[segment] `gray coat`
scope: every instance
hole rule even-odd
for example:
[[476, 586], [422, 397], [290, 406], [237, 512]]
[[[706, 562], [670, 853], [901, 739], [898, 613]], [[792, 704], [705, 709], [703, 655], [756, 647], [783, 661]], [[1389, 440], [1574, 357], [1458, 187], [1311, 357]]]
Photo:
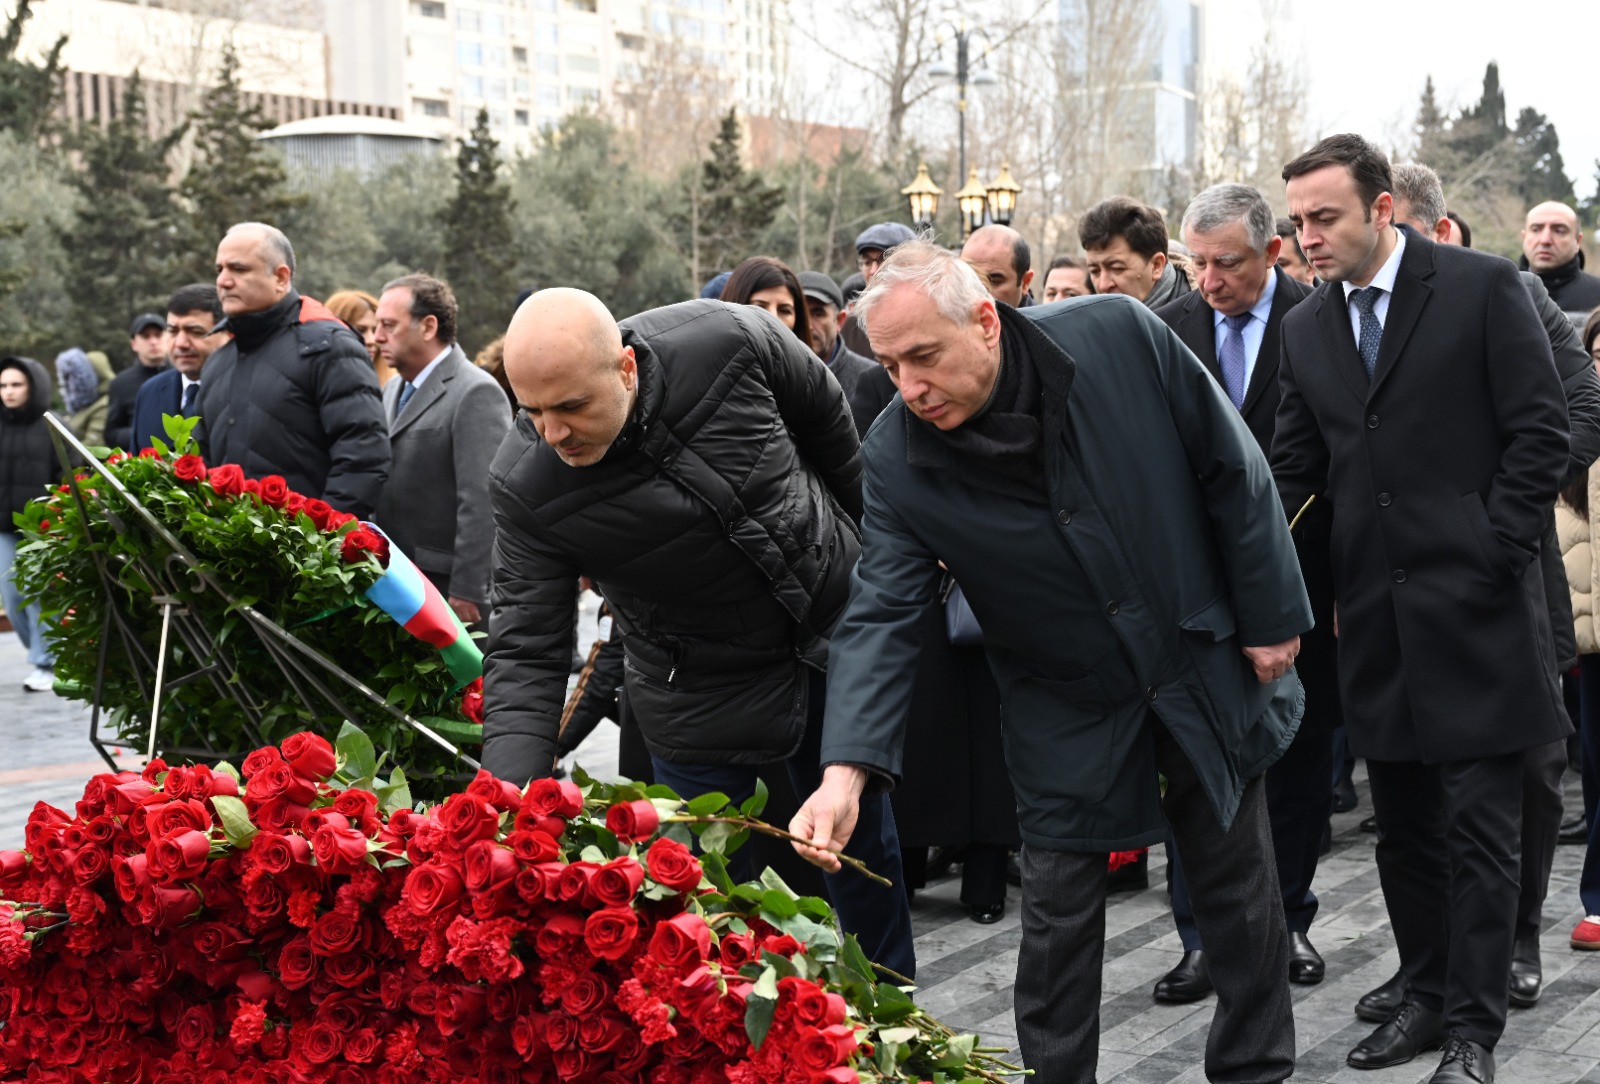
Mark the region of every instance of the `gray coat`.
[[513, 419], [505, 395], [492, 376], [470, 363], [457, 345], [415, 393], [397, 419], [395, 411], [404, 380], [390, 380], [383, 390], [384, 415], [388, 425], [393, 458], [390, 475], [378, 505], [376, 521], [421, 569], [449, 580], [450, 594], [482, 605], [486, 603], [495, 529], [490, 494], [490, 464]]
[[1268, 686], [1258, 683], [1240, 645], [1272, 646], [1307, 630], [1313, 622], [1293, 547], [1264, 456], [1229, 400], [1178, 337], [1138, 302], [1114, 294], [1001, 314], [1024, 338], [1042, 381], [1046, 491], [1035, 504], [966, 479], [945, 446], [896, 399], [882, 414], [865, 441], [866, 487], [862, 557], [852, 577], [850, 603], [833, 636], [822, 763], [853, 763], [896, 778], [920, 643], [921, 614], [936, 592], [941, 559], [961, 584], [980, 624], [1003, 701], [1003, 737], [1025, 843], [1055, 850], [1110, 851], [1156, 842], [1164, 833], [1148, 718], [1153, 712], [1193, 762], [1221, 824], [1230, 825], [1245, 785], [1282, 754], [1298, 726], [1304, 695], [1293, 676]]

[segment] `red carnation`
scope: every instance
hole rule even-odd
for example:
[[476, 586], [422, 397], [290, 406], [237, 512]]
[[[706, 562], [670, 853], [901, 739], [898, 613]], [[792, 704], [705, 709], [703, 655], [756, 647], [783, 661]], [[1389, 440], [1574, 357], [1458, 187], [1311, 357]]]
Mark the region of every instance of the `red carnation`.
[[633, 842], [647, 838], [654, 833], [659, 826], [659, 812], [650, 800], [641, 799], [613, 806], [607, 811], [606, 822], [608, 828], [624, 842]]
[[238, 497], [243, 491], [244, 475], [241, 468], [234, 464], [224, 464], [209, 470], [207, 478], [212, 488], [218, 495], [226, 497]]
[[345, 534], [341, 546], [341, 556], [345, 563], [358, 563], [370, 556], [376, 559], [382, 567], [387, 568], [390, 560], [390, 547], [387, 539], [375, 531], [364, 527], [359, 527]]
[[260, 1041], [266, 1031], [266, 1008], [262, 1004], [251, 1002], [241, 1005], [237, 1011], [230, 1029], [230, 1040], [235, 1050], [243, 1051]]
[[193, 483], [203, 480], [207, 477], [207, 470], [201, 457], [193, 454], [186, 454], [178, 458], [173, 465], [174, 475], [181, 481]]
[[647, 860], [650, 876], [660, 884], [679, 892], [692, 891], [700, 885], [703, 874], [701, 864], [688, 847], [674, 840], [663, 838], [654, 842], [647, 853]]

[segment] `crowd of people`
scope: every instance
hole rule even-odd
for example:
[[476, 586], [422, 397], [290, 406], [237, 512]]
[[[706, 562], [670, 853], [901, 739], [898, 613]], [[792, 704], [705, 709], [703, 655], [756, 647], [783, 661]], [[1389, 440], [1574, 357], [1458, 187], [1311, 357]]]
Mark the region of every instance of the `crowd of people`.
[[[164, 439], [169, 416], [190, 417], [207, 460], [232, 462], [382, 526], [486, 641], [484, 766], [519, 785], [551, 773], [605, 717], [620, 724], [624, 773], [742, 802], [765, 780], [849, 929], [887, 974], [915, 978], [910, 909], [916, 890], [955, 865], [972, 920], [995, 923], [1020, 884], [1023, 939], [1015, 1002], [1024, 1060], [1045, 1081], [1094, 1080], [1107, 893], [1148, 887], [1147, 847], [1163, 843], [1182, 955], [1151, 991], [1160, 1002], [1218, 997], [1205, 1057], [1209, 1079], [1252, 1084], [1290, 1077], [1295, 1048], [1289, 985], [1322, 982], [1313, 882], [1334, 810], [1354, 809], [1353, 758], [1366, 760], [1377, 865], [1402, 966], [1353, 1008], [1378, 1027], [1347, 1055], [1355, 1069], [1388, 1067], [1440, 1049], [1439, 1084], [1488, 1084], [1509, 1007], [1535, 1007], [1543, 988], [1538, 933], [1557, 841], [1587, 844], [1574, 949], [1600, 949], [1600, 327], [1600, 278], [1587, 273], [1573, 209], [1545, 203], [1527, 212], [1521, 265], [1476, 250], [1435, 173], [1349, 135], [1329, 137], [1284, 167], [1287, 219], [1254, 187], [1223, 183], [1195, 196], [1173, 233], [1158, 210], [1120, 196], [1078, 217], [1079, 252], [1054, 256], [1037, 275], [1030, 244], [1010, 226], [984, 225], [952, 251], [889, 221], [857, 237], [858, 273], [844, 280], [756, 255], [708, 282], [698, 298], [617, 320], [591, 293], [564, 287], [527, 292], [503, 337], [469, 360], [456, 342], [457, 306], [448, 284], [422, 273], [315, 301], [296, 292], [293, 245], [271, 225], [240, 223], [218, 243], [216, 283], [179, 286], [162, 314], [134, 317], [127, 369], [75, 348], [55, 359], [63, 418], [86, 444], [137, 450]], [[56, 393], [43, 365], [0, 359], [0, 491], [12, 513], [62, 470], [42, 417]], [[0, 532], [5, 609], [30, 654], [29, 690], [51, 687], [43, 614], [10, 585], [16, 537], [8, 517]], [[578, 594], [601, 594], [608, 621], [573, 690]], [[1562, 824], [1562, 774], [1582, 766], [1585, 818]], [[751, 848], [732, 857], [736, 876], [797, 857]], [[841, 850], [888, 877], [890, 889], [840, 869]]]

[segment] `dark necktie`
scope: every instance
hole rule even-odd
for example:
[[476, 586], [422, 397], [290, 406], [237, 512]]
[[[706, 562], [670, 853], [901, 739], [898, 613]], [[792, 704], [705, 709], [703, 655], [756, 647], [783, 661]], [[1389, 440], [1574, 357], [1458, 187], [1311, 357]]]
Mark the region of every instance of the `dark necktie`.
[[1383, 329], [1375, 313], [1375, 305], [1384, 292], [1378, 287], [1371, 286], [1352, 291], [1350, 299], [1355, 305], [1360, 315], [1360, 335], [1358, 346], [1369, 379], [1373, 378], [1379, 354]]
[[1220, 367], [1226, 392], [1236, 409], [1242, 409], [1245, 396], [1247, 367], [1246, 348], [1242, 333], [1252, 317], [1247, 313], [1223, 317], [1227, 328], [1219, 355]]
[[405, 408], [416, 390], [415, 386], [409, 381], [403, 381], [403, 386], [398, 398], [395, 414], [397, 418]]
[[184, 390], [181, 407], [181, 412], [184, 417], [196, 417], [196, 410], [199, 381], [188, 383]]

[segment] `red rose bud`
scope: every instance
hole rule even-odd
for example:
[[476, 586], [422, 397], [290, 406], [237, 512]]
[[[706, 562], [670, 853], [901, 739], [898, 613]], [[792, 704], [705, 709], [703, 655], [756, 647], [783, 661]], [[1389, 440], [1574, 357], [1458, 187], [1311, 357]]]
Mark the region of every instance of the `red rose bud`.
[[678, 892], [692, 891], [700, 885], [703, 875], [701, 864], [688, 847], [674, 840], [663, 838], [654, 842], [647, 853], [647, 860], [650, 876], [659, 883]]
[[368, 837], [357, 828], [346, 826], [341, 827], [329, 821], [317, 828], [312, 839], [312, 850], [318, 866], [328, 873], [341, 874], [354, 873], [365, 864], [368, 853]]
[[466, 850], [464, 860], [466, 885], [470, 891], [477, 893], [492, 893], [510, 887], [519, 872], [519, 867], [516, 856], [509, 850], [490, 840], [479, 840]]
[[[522, 802], [521, 790], [513, 784], [497, 778], [488, 772], [480, 769], [473, 781], [466, 789], [466, 793], [478, 798], [501, 811], [518, 812]], [[482, 683], [480, 678], [475, 684]]]
[[200, 456], [192, 454], [188, 454], [179, 457], [173, 464], [174, 475], [181, 481], [193, 483], [203, 480], [207, 477], [207, 470]]
[[249, 851], [252, 860], [258, 868], [267, 873], [277, 875], [285, 873], [298, 864], [309, 864], [312, 856], [310, 843], [302, 836], [263, 831], [252, 838]]
[[267, 746], [253, 751], [246, 756], [241, 767], [241, 775], [247, 780], [274, 764], [283, 762], [281, 754], [276, 746]]
[[151, 838], [165, 837], [184, 831], [209, 832], [213, 824], [211, 812], [200, 800], [184, 799], [156, 804], [146, 804], [146, 822]]
[[277, 475], [268, 475], [261, 479], [256, 493], [264, 504], [276, 508], [282, 508], [287, 500], [291, 492], [284, 478]]
[[683, 913], [657, 925], [649, 947], [649, 955], [657, 964], [681, 970], [688, 970], [702, 963], [709, 955], [711, 941], [709, 928], [703, 918], [697, 914]]
[[484, 700], [482, 690], [482, 679], [478, 678], [463, 691], [461, 703], [462, 715], [469, 720], [481, 726], [484, 722]]
[[547, 833], [536, 830], [518, 830], [507, 837], [506, 842], [520, 861], [530, 864], [535, 864], [554, 860], [560, 855], [559, 841]]
[[538, 816], [555, 816], [569, 819], [579, 815], [583, 808], [583, 796], [578, 787], [569, 781], [544, 778], [532, 781], [524, 798], [525, 807], [530, 807]]
[[450, 796], [442, 807], [438, 807], [435, 818], [442, 829], [448, 845], [455, 850], [463, 850], [479, 840], [493, 839], [498, 835], [500, 814], [494, 807], [472, 795], [461, 793]]
[[26, 852], [15, 850], [0, 851], [0, 877], [11, 877], [26, 871], [30, 864], [30, 860]]
[[338, 763], [333, 748], [326, 739], [314, 733], [304, 731], [289, 736], [281, 744], [282, 756], [296, 774], [304, 778], [323, 782], [333, 775]]
[[795, 1061], [803, 1069], [812, 1073], [826, 1073], [829, 1069], [840, 1066], [859, 1046], [853, 1028], [842, 1024], [819, 1029], [800, 1029], [800, 1040], [794, 1049]]
[[[163, 458], [162, 454], [153, 446], [142, 449], [139, 453], [139, 458], [150, 458], [159, 460]], [[66, 487], [62, 487], [62, 492], [67, 492]]]
[[356, 517], [350, 513], [334, 510], [327, 516], [327, 531], [336, 532], [345, 525], [356, 521]]
[[220, 496], [232, 498], [237, 497], [243, 492], [244, 475], [241, 468], [234, 464], [223, 464], [210, 470], [206, 478], [213, 490]]
[[596, 897], [604, 906], [621, 906], [630, 903], [645, 879], [643, 867], [632, 857], [624, 856], [606, 863], [597, 870], [591, 881], [591, 887]]
[[464, 893], [464, 883], [457, 869], [439, 860], [433, 860], [413, 868], [407, 876], [401, 899], [413, 913], [420, 916], [430, 916], [453, 909]]
[[632, 842], [647, 838], [659, 828], [659, 813], [651, 801], [641, 799], [613, 806], [607, 811], [606, 826], [624, 842]]
[[137, 907], [141, 923], [156, 929], [169, 929], [185, 923], [199, 911], [203, 903], [198, 891], [186, 886], [160, 885], [148, 885], [140, 892]]
[[381, 535], [364, 527], [359, 527], [345, 534], [341, 546], [341, 557], [345, 563], [359, 563], [371, 556], [384, 568], [388, 567], [390, 556], [388, 541]]
[[181, 882], [195, 879], [203, 872], [210, 855], [211, 842], [207, 834], [190, 830], [153, 840], [146, 849], [147, 867], [155, 878], [169, 882]]
[[125, 902], [132, 903], [137, 899], [141, 891], [151, 883], [146, 857], [143, 853], [129, 856], [116, 855], [112, 861], [113, 876], [119, 897]]
[[327, 531], [329, 524], [329, 520], [333, 512], [333, 508], [324, 501], [314, 498], [309, 498], [304, 500], [300, 510], [310, 518], [318, 530]]

